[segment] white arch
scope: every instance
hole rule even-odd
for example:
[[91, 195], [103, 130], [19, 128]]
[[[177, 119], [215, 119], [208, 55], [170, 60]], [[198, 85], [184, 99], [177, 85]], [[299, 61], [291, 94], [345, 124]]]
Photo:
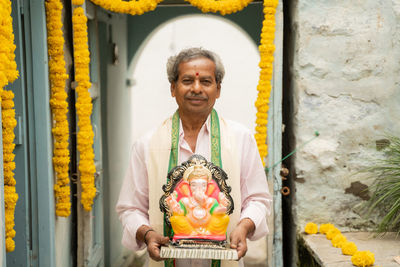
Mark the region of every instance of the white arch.
[[222, 59], [226, 70], [226, 75], [222, 84], [221, 98], [217, 100], [216, 109], [226, 118], [238, 121], [245, 125], [253, 131], [256, 111], [254, 104], [257, 93], [256, 87], [258, 81], [259, 69], [258, 65], [259, 55], [256, 44], [242, 28], [227, 19], [211, 15], [186, 15], [177, 17], [162, 24], [153, 31], [142, 44], [129, 66], [128, 77], [133, 80], [131, 104], [132, 112], [131, 111], [132, 138], [135, 140], [149, 130], [157, 125], [164, 119], [174, 112], [177, 106], [174, 99], [170, 96], [169, 85], [167, 78], [165, 65], [169, 56], [174, 55], [182, 49], [193, 46], [200, 46], [218, 53]]

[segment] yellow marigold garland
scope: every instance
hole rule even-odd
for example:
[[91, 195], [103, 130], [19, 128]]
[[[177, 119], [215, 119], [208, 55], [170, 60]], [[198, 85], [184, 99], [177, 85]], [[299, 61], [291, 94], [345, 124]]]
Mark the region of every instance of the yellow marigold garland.
[[[340, 230], [336, 228], [333, 224], [327, 223], [320, 226], [320, 234], [326, 234], [326, 238], [331, 240], [333, 247], [341, 248], [343, 255], [352, 255], [351, 259], [352, 263], [356, 266], [365, 267], [372, 266], [375, 260], [373, 252], [367, 251], [358, 251], [357, 247], [354, 242], [349, 242], [345, 236], [341, 234]], [[305, 232], [309, 234], [315, 232], [316, 224], [309, 222], [305, 228]]]
[[[95, 4], [105, 9], [113, 12], [122, 13], [133, 15], [141, 15], [146, 12], [154, 10], [157, 6], [162, 0], [141, 0], [133, 1], [111, 0], [90, 0]], [[73, 3], [79, 4], [82, 0], [73, 0]]]
[[87, 18], [82, 7], [76, 7], [73, 12], [73, 16], [74, 52], [75, 79], [77, 83], [76, 91], [77, 95], [76, 108], [76, 112], [78, 116], [78, 124], [79, 130], [77, 136], [77, 145], [79, 153], [79, 165], [80, 179], [82, 191], [81, 196], [81, 203], [86, 211], [90, 211], [92, 208], [93, 200], [96, 194], [94, 175], [95, 171], [93, 144], [94, 135], [91, 122], [92, 106], [92, 101], [89, 90], [91, 86], [89, 72], [90, 55], [88, 47], [87, 22]]
[[54, 121], [52, 132], [54, 140], [53, 161], [54, 169], [56, 173], [57, 181], [54, 186], [54, 190], [56, 201], [56, 216], [69, 217], [71, 208], [69, 177], [69, 162], [70, 162], [68, 145], [69, 133], [69, 127], [67, 117], [68, 110], [67, 95], [65, 91], [65, 84], [68, 77], [66, 72], [63, 48], [64, 44], [62, 17], [62, 12], [63, 6], [61, 0], [49, 0], [45, 2], [46, 9], [47, 31], [47, 35], [49, 62], [49, 72], [51, 91], [51, 96], [50, 103]]
[[15, 224], [14, 219], [15, 208], [18, 198], [15, 187], [16, 183], [14, 176], [15, 163], [14, 160], [15, 156], [13, 152], [15, 147], [14, 140], [14, 129], [17, 124], [15, 117], [14, 103], [13, 101], [14, 95], [12, 91], [2, 90], [6, 85], [16, 80], [18, 76], [17, 66], [15, 60], [15, 50], [14, 37], [12, 25], [11, 8], [11, 1], [5, 0], [0, 2], [0, 89], [2, 109], [2, 124], [3, 146], [4, 189], [5, 217], [5, 235], [6, 251], [10, 252], [15, 250], [15, 243], [13, 239], [16, 233], [14, 229]]
[[275, 48], [274, 44], [275, 24], [275, 16], [276, 8], [278, 4], [278, 0], [264, 0], [264, 18], [261, 36], [261, 43], [259, 47], [260, 55], [261, 59], [259, 65], [261, 69], [257, 88], [258, 92], [258, 96], [255, 105], [257, 109], [256, 130], [255, 137], [263, 165], [266, 165], [264, 160], [267, 155], [268, 151], [266, 142], [267, 136], [268, 111], [269, 109], [269, 100], [272, 87], [271, 82], [273, 70], [273, 64], [274, 58], [273, 56]]
[[222, 0], [218, 1], [212, 0], [185, 0], [202, 11], [202, 12], [206, 13], [207, 12], [214, 12], [212, 13], [220, 12], [221, 15], [224, 15], [234, 13], [238, 11], [240, 11], [248, 5], [248, 4], [252, 2], [252, 0]]

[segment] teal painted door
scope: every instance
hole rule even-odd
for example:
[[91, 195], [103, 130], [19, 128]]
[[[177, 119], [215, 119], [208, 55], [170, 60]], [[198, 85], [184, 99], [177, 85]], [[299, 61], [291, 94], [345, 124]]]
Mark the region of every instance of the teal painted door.
[[98, 27], [97, 20], [89, 19], [88, 25], [89, 48], [91, 57], [90, 68], [90, 73], [92, 85], [90, 89], [92, 100], [93, 110], [91, 118], [94, 135], [94, 142], [95, 164], [96, 168], [95, 179], [96, 191], [97, 191], [91, 213], [84, 211], [80, 203], [78, 209], [78, 266], [104, 266], [104, 251], [103, 194], [103, 163], [102, 140], [102, 129], [101, 110], [102, 106], [100, 77], [99, 42]]
[[30, 199], [29, 194], [29, 173], [28, 157], [29, 159], [28, 148], [29, 140], [27, 137], [27, 119], [26, 90], [25, 74], [24, 69], [26, 60], [23, 42], [23, 38], [24, 32], [22, 31], [23, 25], [21, 10], [19, 1], [13, 1], [12, 4], [13, 29], [15, 37], [15, 43], [17, 47], [15, 51], [18, 68], [20, 76], [15, 82], [6, 88], [12, 90], [15, 96], [14, 98], [16, 115], [17, 122], [17, 126], [15, 130], [16, 136], [15, 142], [16, 146], [14, 151], [15, 155], [16, 168], [14, 172], [17, 183], [16, 188], [19, 197], [15, 211], [15, 224], [16, 235], [14, 239], [16, 247], [14, 252], [10, 252], [6, 254], [7, 266], [29, 266], [31, 262], [30, 257], [31, 246], [28, 241], [31, 237], [31, 227], [29, 215], [31, 213], [29, 206]]
[[51, 133], [51, 118], [50, 113], [46, 29], [44, 6], [44, 0], [38, 1], [21, 0], [12, 2], [13, 31], [14, 31], [16, 48], [15, 52], [20, 78], [7, 88], [13, 91], [15, 95], [14, 101], [17, 121], [18, 125], [15, 129], [16, 138], [15, 157], [16, 168], [14, 172], [17, 184], [16, 189], [19, 196], [15, 212], [15, 225], [16, 235], [14, 239], [16, 244], [15, 251], [6, 254], [6, 266], [55, 266], [55, 249], [54, 228], [55, 222], [53, 184]]

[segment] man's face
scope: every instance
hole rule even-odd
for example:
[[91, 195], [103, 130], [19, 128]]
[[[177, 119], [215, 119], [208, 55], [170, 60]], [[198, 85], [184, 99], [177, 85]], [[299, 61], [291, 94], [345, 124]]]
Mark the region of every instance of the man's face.
[[193, 59], [187, 62], [182, 62], [178, 68], [178, 78], [176, 82], [171, 83], [171, 95], [176, 98], [176, 101], [181, 111], [191, 115], [207, 115], [211, 112], [216, 100], [220, 95], [220, 83], [217, 83], [215, 77], [215, 65], [213, 61], [207, 58], [202, 57]]

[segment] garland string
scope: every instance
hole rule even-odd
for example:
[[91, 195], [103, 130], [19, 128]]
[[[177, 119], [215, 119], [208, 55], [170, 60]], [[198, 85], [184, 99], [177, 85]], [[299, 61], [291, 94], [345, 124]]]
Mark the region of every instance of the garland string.
[[63, 47], [65, 43], [62, 28], [62, 12], [63, 6], [61, 0], [49, 0], [45, 2], [47, 26], [47, 35], [49, 62], [49, 72], [51, 91], [51, 95], [50, 104], [54, 122], [52, 132], [54, 140], [53, 159], [53, 164], [57, 180], [54, 186], [54, 190], [56, 202], [56, 216], [68, 217], [71, 212], [70, 192], [69, 169], [69, 164], [70, 160], [68, 147], [69, 133], [69, 126], [67, 118], [68, 109], [67, 94], [65, 91], [66, 80], [69, 78], [66, 72]]
[[5, 230], [6, 252], [14, 251], [15, 247], [15, 243], [13, 239], [16, 233], [14, 229], [15, 223], [14, 219], [15, 207], [18, 199], [18, 195], [15, 188], [16, 182], [14, 175], [15, 164], [14, 160], [15, 156], [13, 152], [15, 147], [14, 140], [15, 139], [14, 130], [17, 124], [15, 117], [14, 103], [13, 99], [15, 94], [10, 90], [2, 90], [7, 85], [13, 82], [17, 79], [19, 74], [17, 69], [17, 65], [15, 61], [15, 50], [14, 37], [12, 25], [11, 8], [11, 0], [0, 1], [0, 86], [2, 114], [3, 163], [4, 171], [4, 191], [5, 213]]
[[[77, 84], [76, 91], [77, 95], [76, 108], [76, 112], [78, 116], [78, 124], [79, 130], [77, 136], [77, 145], [79, 153], [79, 165], [80, 179], [82, 191], [81, 196], [81, 203], [86, 211], [90, 211], [92, 208], [94, 196], [96, 195], [95, 180], [94, 174], [96, 170], [94, 162], [93, 140], [94, 136], [90, 117], [92, 113], [92, 101], [89, 90], [91, 86], [89, 72], [90, 54], [88, 46], [87, 19], [83, 8], [79, 6], [74, 8], [72, 20], [73, 21], [74, 51], [74, 57], [75, 77]], [[77, 4], [83, 3], [83, 1], [73, 0], [72, 3]]]
[[258, 93], [257, 99], [255, 105], [257, 109], [256, 120], [256, 132], [255, 137], [263, 165], [265, 166], [265, 158], [268, 153], [268, 148], [266, 143], [267, 137], [267, 132], [268, 114], [271, 90], [272, 88], [271, 82], [273, 70], [274, 52], [275, 48], [274, 44], [275, 24], [275, 18], [276, 8], [278, 4], [278, 0], [264, 0], [264, 18], [261, 36], [261, 43], [259, 47], [260, 55], [260, 61], [259, 66], [261, 69], [259, 78], [259, 82], [257, 87]]

